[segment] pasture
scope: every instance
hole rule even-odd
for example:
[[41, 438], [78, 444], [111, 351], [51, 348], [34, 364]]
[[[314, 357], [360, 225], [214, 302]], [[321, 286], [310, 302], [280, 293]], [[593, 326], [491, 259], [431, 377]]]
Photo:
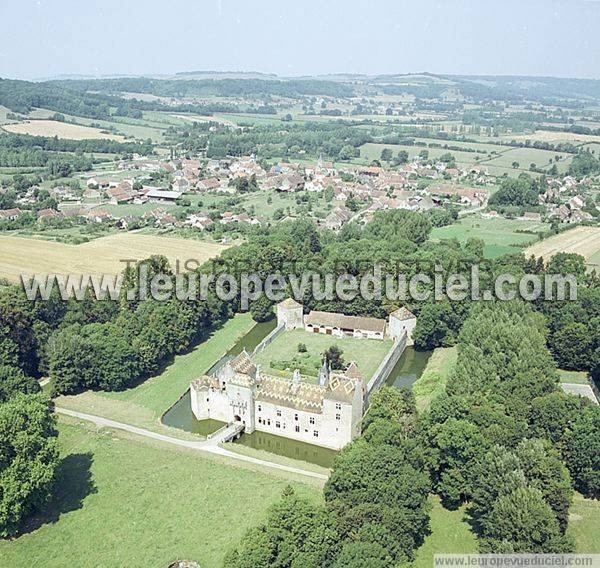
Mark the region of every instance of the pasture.
[[0, 236], [0, 276], [18, 282], [21, 274], [47, 274], [51, 273], [70, 274], [119, 274], [126, 266], [123, 260], [128, 259], [141, 260], [153, 255], [165, 255], [173, 266], [177, 260], [183, 262], [188, 259], [194, 259], [200, 263], [217, 256], [227, 247], [223, 245], [192, 240], [146, 235], [130, 232], [111, 235], [78, 245], [72, 245], [14, 236]]
[[504, 254], [518, 252], [524, 247], [537, 240], [537, 233], [549, 229], [549, 224], [533, 221], [512, 220], [501, 218], [484, 218], [478, 215], [469, 215], [448, 226], [433, 229], [430, 238], [435, 241], [446, 239], [456, 239], [463, 244], [470, 238], [481, 238], [484, 242], [484, 254], [486, 258], [495, 258]]
[[526, 255], [534, 255], [548, 260], [558, 252], [574, 253], [584, 256], [590, 268], [600, 268], [600, 227], [589, 227], [583, 226], [568, 230], [536, 243], [525, 250]]
[[[265, 372], [278, 375], [289, 376], [297, 367], [303, 376], [310, 378], [316, 378], [322, 365], [322, 355], [331, 345], [337, 345], [343, 352], [343, 359], [346, 367], [352, 360], [356, 361], [360, 372], [365, 380], [369, 380], [392, 345], [392, 340], [370, 340], [347, 337], [339, 338], [323, 334], [311, 333], [299, 329], [284, 332], [280, 335], [260, 353], [254, 357], [255, 361], [261, 365]], [[307, 349], [305, 353], [298, 352], [298, 346], [301, 342]]]
[[106, 139], [119, 141], [123, 141], [125, 137], [105, 132], [98, 128], [63, 122], [41, 119], [43, 120], [32, 120], [11, 124], [4, 125], [2, 128], [11, 133], [39, 136], [54, 137], [78, 140], [89, 139]]
[[264, 519], [268, 508], [278, 500], [285, 486], [291, 484], [299, 495], [318, 502], [322, 499], [319, 488], [283, 478], [280, 473], [268, 473], [253, 466], [242, 467], [236, 462], [199, 454], [193, 451], [116, 432], [61, 418], [59, 432], [62, 461], [54, 498], [34, 521], [26, 532], [17, 538], [0, 542], [2, 566], [52, 568], [67, 566], [93, 567], [125, 566], [165, 567], [180, 559], [196, 560], [200, 566], [220, 566], [225, 553], [234, 546], [248, 529], [257, 525]]

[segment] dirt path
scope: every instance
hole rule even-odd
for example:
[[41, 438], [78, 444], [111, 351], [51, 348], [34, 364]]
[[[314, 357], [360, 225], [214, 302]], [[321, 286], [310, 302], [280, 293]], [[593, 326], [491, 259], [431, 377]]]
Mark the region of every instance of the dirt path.
[[182, 440], [123, 423], [101, 417], [57, 407], [56, 412], [82, 420], [88, 421], [100, 426], [125, 431], [140, 436], [202, 452], [223, 456], [232, 459], [283, 471], [295, 474], [314, 478], [325, 481], [329, 477], [323, 474], [272, 462], [232, 452], [220, 446], [218, 438], [197, 442]]

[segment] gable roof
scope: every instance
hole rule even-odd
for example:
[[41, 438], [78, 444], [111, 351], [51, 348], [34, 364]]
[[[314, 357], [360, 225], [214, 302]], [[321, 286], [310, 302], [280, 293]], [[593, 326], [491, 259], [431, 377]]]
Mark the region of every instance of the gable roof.
[[348, 316], [343, 314], [328, 312], [316, 311], [312, 310], [305, 318], [305, 323], [309, 325], [330, 327], [342, 329], [359, 330], [384, 333], [386, 324], [385, 320], [370, 317]]

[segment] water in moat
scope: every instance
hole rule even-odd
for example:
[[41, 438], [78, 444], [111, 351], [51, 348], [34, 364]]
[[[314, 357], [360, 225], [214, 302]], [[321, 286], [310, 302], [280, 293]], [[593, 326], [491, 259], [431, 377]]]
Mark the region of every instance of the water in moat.
[[431, 351], [418, 351], [409, 345], [406, 349], [392, 370], [386, 382], [387, 386], [393, 386], [397, 388], [403, 388], [401, 387], [411, 388], [413, 384], [422, 374], [432, 353]]
[[[263, 432], [256, 431], [251, 434], [244, 434], [235, 443], [284, 456], [290, 458], [304, 461], [325, 467], [331, 467], [336, 453], [335, 451]], [[211, 434], [225, 424], [215, 420], [206, 420], [198, 421], [191, 411], [190, 394], [188, 390], [176, 404], [171, 407], [163, 416], [162, 422], [166, 425], [204, 436]], [[432, 352], [417, 352], [411, 347], [407, 347], [405, 351], [393, 369], [387, 381], [388, 385], [398, 387], [410, 387], [421, 375]], [[257, 324], [226, 353], [225, 357], [231, 357], [240, 353], [244, 348], [251, 353], [261, 340], [269, 334], [277, 324], [273, 321]], [[223, 359], [212, 368], [222, 363]]]

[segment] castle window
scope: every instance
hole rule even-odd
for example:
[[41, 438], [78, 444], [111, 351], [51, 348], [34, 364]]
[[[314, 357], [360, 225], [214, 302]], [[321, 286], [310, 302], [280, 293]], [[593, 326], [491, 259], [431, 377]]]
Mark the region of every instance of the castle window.
[[258, 406], [258, 411], [260, 412], [262, 409], [260, 403]]
[[280, 422], [278, 421], [276, 421], [275, 426], [278, 428], [282, 427], [280, 426]]
[[278, 417], [281, 417], [281, 411], [279, 410], [277, 410], [276, 413]]
[[259, 416], [258, 421], [259, 422], [257, 423], [262, 424], [262, 420]]
[[314, 417], [310, 417], [309, 419], [309, 423], [312, 425], [316, 424], [315, 423], [315, 421]]
[[300, 428], [297, 424], [295, 427], [295, 431], [298, 433], [300, 432]]
[[271, 424], [271, 421], [272, 420], [268, 419], [267, 422], [267, 423], [270, 427]]
[[299, 418], [297, 413], [295, 413], [294, 418], [295, 421], [298, 421]]
[[209, 402], [209, 398], [207, 396], [206, 402]]
[[336, 403], [335, 407], [337, 411], [338, 410], [341, 410], [341, 403]]
[[336, 414], [336, 420], [341, 420], [341, 416], [340, 414]]
[[315, 430], [313, 433], [314, 437], [318, 437], [319, 435], [318, 431]]

